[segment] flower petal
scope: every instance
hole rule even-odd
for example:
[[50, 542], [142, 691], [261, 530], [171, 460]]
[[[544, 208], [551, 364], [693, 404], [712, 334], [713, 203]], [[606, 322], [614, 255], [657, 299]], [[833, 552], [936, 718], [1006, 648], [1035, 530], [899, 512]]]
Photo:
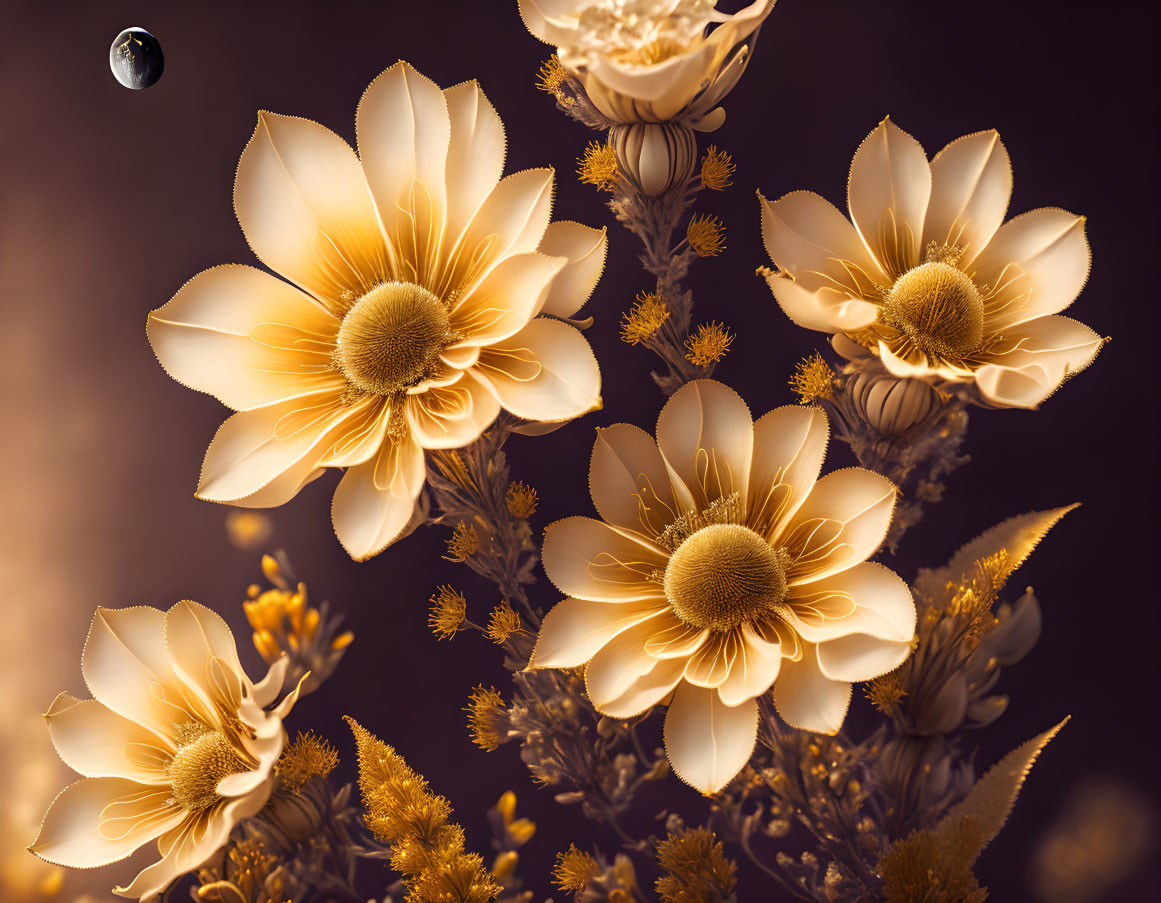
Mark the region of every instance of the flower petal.
[[916, 609], [910, 588], [895, 572], [877, 562], [862, 562], [823, 579], [790, 588], [787, 604], [795, 616], [794, 627], [808, 642], [818, 643], [853, 634], [865, 634], [885, 640], [907, 642], [913, 637], [916, 623]]
[[235, 212], [252, 250], [265, 264], [313, 294], [333, 312], [340, 313], [350, 306], [343, 293], [361, 295], [378, 283], [390, 279], [389, 253], [362, 167], [350, 146], [334, 133], [313, 121], [261, 112], [254, 133], [239, 162], [234, 191]]
[[380, 74], [364, 92], [356, 111], [356, 132], [359, 154], [386, 232], [397, 257], [395, 278], [429, 286], [436, 269], [446, 218], [447, 199], [445, 173], [450, 141], [449, 106], [440, 87], [402, 60]]
[[711, 633], [708, 639], [689, 657], [684, 674], [686, 680], [693, 685], [708, 688], [718, 688], [729, 675], [739, 655], [742, 643], [740, 629]]
[[232, 415], [219, 429], [207, 451], [197, 492], [198, 498], [250, 507], [270, 507], [280, 505], [294, 497], [302, 486], [317, 476], [323, 461], [337, 449], [346, 445], [350, 429], [361, 426], [368, 409], [379, 404], [379, 398], [369, 396], [353, 404], [346, 404], [336, 395], [289, 401]]
[[820, 671], [816, 648], [808, 644], [800, 661], [788, 659], [782, 663], [781, 671], [774, 685], [774, 703], [779, 714], [789, 725], [805, 730], [827, 734], [835, 734], [840, 730], [850, 703], [851, 693], [850, 683], [832, 680]]
[[782, 310], [792, 322], [804, 328], [824, 332], [855, 332], [872, 324], [878, 317], [878, 305], [851, 295], [847, 291], [826, 286], [812, 289], [783, 273], [771, 272], [764, 277]]
[[855, 297], [870, 295], [876, 285], [887, 284], [889, 280], [869, 253], [851, 223], [839, 210], [819, 195], [808, 191], [794, 191], [770, 203], [759, 193], [762, 217], [762, 235], [766, 250], [776, 265], [808, 289], [830, 288], [842, 290], [844, 294]]
[[172, 794], [170, 788], [150, 788], [119, 777], [92, 777], [83, 779], [68, 786], [55, 798], [46, 815], [38, 836], [29, 850], [47, 862], [74, 868], [92, 868], [123, 860], [139, 847], [181, 823], [187, 814], [184, 809], [167, 804]]
[[829, 435], [829, 424], [825, 412], [819, 408], [794, 405], [781, 407], [767, 413], [754, 424], [754, 452], [749, 478], [746, 523], [752, 529], [773, 541], [807, 498], [819, 475], [825, 457]]
[[975, 372], [976, 384], [986, 400], [998, 406], [1035, 408], [1057, 389], [1063, 381], [1088, 367], [1106, 341], [1087, 326], [1069, 318], [1054, 315], [1040, 318], [1011, 328], [1005, 337], [1017, 343], [1018, 347], [1010, 353], [993, 356], [991, 361]]
[[650, 637], [657, 632], [657, 620], [669, 612], [663, 608], [660, 615], [649, 618], [626, 629], [613, 638], [591, 657], [585, 672], [586, 690], [595, 707], [603, 714], [617, 718], [633, 717], [659, 701], [671, 692], [681, 678], [684, 667], [680, 661], [662, 661], [646, 652], [646, 644]]
[[468, 346], [486, 346], [515, 335], [539, 313], [552, 287], [554, 279], [566, 263], [563, 257], [550, 257], [538, 252], [528, 252], [507, 257], [495, 266], [482, 281], [459, 302], [450, 314], [450, 326], [461, 337], [458, 344]]
[[447, 202], [448, 210], [445, 240], [452, 246], [500, 180], [506, 152], [506, 141], [503, 123], [477, 82], [473, 80], [443, 90], [450, 121], [450, 134], [446, 165]]
[[819, 671], [827, 678], [837, 681], [858, 681], [869, 680], [892, 670], [904, 662], [911, 653], [911, 643], [885, 640], [863, 634], [853, 634], [819, 644], [816, 648]]
[[803, 505], [795, 514], [782, 540], [791, 555], [792, 561], [787, 575], [790, 586], [816, 581], [846, 569], [869, 558], [884, 540], [891, 521], [897, 494], [895, 486], [883, 476], [864, 469], [852, 467], [829, 473], [817, 482]]
[[986, 327], [991, 331], [1006, 333], [1012, 326], [1064, 310], [1073, 302], [1087, 281], [1091, 263], [1091, 253], [1085, 232], [1085, 218], [1060, 209], [1044, 208], [1023, 214], [1004, 224], [975, 261], [971, 272], [977, 284], [988, 285], [998, 294], [1007, 286], [1011, 289], [1000, 298], [1007, 303], [997, 309], [991, 302], [986, 312]]
[[932, 188], [923, 231], [923, 247], [932, 242], [950, 245], [960, 249], [959, 266], [966, 269], [988, 244], [1003, 221], [1012, 192], [1012, 169], [1008, 153], [995, 129], [960, 137], [947, 145], [931, 161]]
[[756, 700], [747, 700], [736, 706], [725, 706], [716, 691], [682, 683], [676, 689], [665, 718], [664, 741], [667, 754], [677, 776], [705, 794], [714, 794], [729, 783], [746, 764], [753, 752], [757, 737], [758, 711]]
[[168, 374], [184, 385], [210, 394], [237, 411], [317, 393], [342, 391], [344, 378], [329, 365], [338, 320], [308, 295], [289, 284], [253, 267], [226, 265], [203, 271], [187, 283], [168, 303], [148, 315], [147, 333], [155, 353]]
[[538, 318], [531, 321], [519, 332], [482, 350], [478, 364], [473, 372], [489, 386], [502, 406], [516, 416], [534, 421], [559, 422], [576, 418], [600, 406], [601, 375], [597, 362], [587, 341], [577, 329], [558, 320]]
[[332, 506], [332, 519], [336, 533], [342, 545], [353, 559], [362, 561], [374, 556], [392, 543], [405, 536], [415, 525], [416, 502], [424, 484], [426, 472], [423, 450], [412, 437], [397, 441], [386, 442], [374, 458], [348, 469], [335, 491]]
[[916, 140], [886, 118], [861, 144], [852, 161], [848, 184], [848, 201], [851, 217], [863, 240], [886, 274], [893, 280], [919, 263], [925, 216], [932, 188], [932, 176], [925, 152]]
[[119, 777], [145, 785], [167, 785], [171, 782], [165, 768], [176, 749], [171, 741], [134, 722], [120, 716], [96, 700], [80, 700], [61, 692], [45, 714], [53, 744], [64, 763], [85, 777]]
[[781, 644], [768, 642], [760, 636], [748, 625], [743, 625], [740, 630], [741, 642], [727, 678], [717, 687], [717, 692], [724, 705], [735, 706], [764, 694], [775, 681], [780, 671], [783, 656]]
[[664, 592], [660, 583], [650, 579], [653, 574], [664, 572], [668, 558], [661, 550], [649, 543], [633, 539], [601, 521], [579, 516], [556, 521], [546, 528], [541, 552], [544, 569], [553, 585], [568, 596], [599, 602], [625, 602], [645, 600], [665, 600]]
[[479, 437], [486, 428], [494, 421], [500, 410], [499, 404], [485, 386], [469, 371], [453, 385], [434, 389], [414, 398], [407, 406], [407, 418], [415, 440], [425, 449], [458, 448], [467, 445]]
[[753, 425], [749, 409], [738, 394], [720, 382], [699, 378], [690, 382], [674, 393], [661, 411], [656, 428], [657, 443], [670, 471], [688, 488], [698, 509], [704, 508], [708, 503], [736, 492], [745, 500], [753, 449]]
[[607, 234], [605, 229], [594, 229], [572, 221], [556, 221], [548, 226], [539, 247], [540, 253], [550, 256], [567, 258], [568, 262], [554, 280], [548, 297], [543, 304], [542, 313], [563, 318], [572, 317], [591, 296], [604, 269], [607, 252]]
[[176, 604], [165, 615], [165, 644], [176, 671], [188, 683], [198, 688], [204, 696], [226, 711], [235, 712], [241, 704], [243, 697], [249, 694], [252, 684], [242, 668], [233, 635], [223, 619], [213, 611], [195, 602], [185, 601]]
[[587, 662], [606, 644], [622, 632], [646, 620], [654, 619], [668, 608], [663, 600], [648, 599], [624, 604], [602, 603], [573, 598], [566, 598], [553, 607], [544, 617], [529, 664], [529, 668], [556, 668], [577, 667]]
[[602, 519], [621, 528], [632, 530], [650, 538], [657, 536], [682, 513], [677, 506], [663, 459], [655, 441], [647, 432], [629, 424], [615, 424], [598, 430], [592, 453], [589, 481], [594, 504]]

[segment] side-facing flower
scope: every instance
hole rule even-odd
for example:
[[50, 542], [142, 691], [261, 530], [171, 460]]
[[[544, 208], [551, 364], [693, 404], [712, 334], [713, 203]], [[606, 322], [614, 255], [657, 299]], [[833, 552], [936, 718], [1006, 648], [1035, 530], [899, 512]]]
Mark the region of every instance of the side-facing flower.
[[561, 67], [581, 84], [589, 100], [606, 117], [616, 123], [660, 123], [677, 119], [703, 132], [717, 129], [725, 119], [725, 112], [718, 105], [736, 84], [747, 65], [758, 29], [772, 10], [776, 0], [756, 0], [732, 15], [715, 10], [716, 0], [519, 0], [520, 13], [528, 30], [541, 41], [555, 46]]
[[601, 520], [574, 516], [549, 526], [543, 545], [544, 570], [566, 597], [545, 616], [530, 667], [576, 667], [587, 663], [586, 686], [595, 708], [609, 717], [628, 719], [669, 698], [664, 734], [668, 757], [680, 777], [705, 793], [717, 792], [745, 765], [755, 747], [759, 697], [772, 686], [774, 705], [789, 724], [817, 732], [836, 733], [846, 716], [853, 681], [866, 680], [897, 667], [908, 655], [917, 617], [909, 588], [892, 570], [868, 560], [885, 537], [895, 504], [896, 489], [886, 478], [859, 468], [842, 469], [819, 479], [829, 433], [825, 414], [818, 408], [781, 407], [754, 422], [746, 405], [730, 388], [712, 380], [696, 380], [676, 392], [660, 413], [655, 439], [633, 425], [619, 424], [600, 431], [592, 456], [589, 487]]
[[852, 161], [848, 186], [849, 221], [820, 195], [796, 190], [771, 203], [761, 198], [764, 246], [779, 269], [766, 277], [783, 311], [800, 326], [834, 334], [834, 347], [850, 359], [875, 353], [894, 375], [975, 388], [984, 404], [1035, 408], [1067, 378], [1090, 365], [1103, 339], [1082, 323], [1057, 315], [1074, 301], [1087, 280], [1091, 257], [1082, 217], [1056, 208], [1040, 208], [1004, 222], [1012, 189], [1012, 172], [1007, 152], [995, 130], [967, 135], [952, 142], [929, 161], [921, 145], [887, 119], [861, 144]]
[[358, 156], [344, 140], [315, 122], [263, 112], [239, 163], [234, 196], [239, 223], [258, 258], [287, 281], [248, 266], [219, 266], [197, 275], [149, 319], [148, 334], [161, 364], [177, 381], [213, 395], [238, 412], [221, 427], [207, 453], [198, 490], [199, 498], [249, 507], [281, 506], [329, 466], [347, 470], [334, 495], [333, 518], [338, 537], [353, 558], [372, 557], [416, 524], [425, 473], [424, 450], [462, 447], [480, 436], [502, 409], [527, 420], [563, 422], [599, 405], [600, 376], [595, 358], [581, 333], [562, 319], [572, 317], [592, 292], [604, 266], [605, 232], [568, 221], [550, 223], [554, 176], [551, 168], [526, 170], [501, 178], [506, 148], [503, 123], [475, 81], [443, 90], [402, 61], [375, 79], [356, 111]]
[[164, 612], [148, 607], [97, 610], [83, 652], [82, 673], [94, 700], [80, 700], [61, 693], [46, 714], [52, 740], [63, 761], [84, 777], [56, 797], [30, 850], [45, 861], [76, 868], [90, 868], [120, 861], [148, 842], [156, 840], [161, 858], [115, 892], [126, 897], [147, 898], [157, 895], [175, 879], [202, 864], [225, 843], [235, 823], [263, 808], [275, 783], [274, 766], [286, 742], [282, 721], [297, 699], [297, 689], [268, 711], [281, 689], [288, 659], [281, 659], [257, 685], [243, 672], [231, 631], [219, 616], [197, 603], [185, 601]]

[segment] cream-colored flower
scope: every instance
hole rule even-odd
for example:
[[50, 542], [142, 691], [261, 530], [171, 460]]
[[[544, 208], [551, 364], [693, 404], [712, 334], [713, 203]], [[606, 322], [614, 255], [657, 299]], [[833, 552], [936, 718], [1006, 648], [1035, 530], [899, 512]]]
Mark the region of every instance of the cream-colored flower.
[[679, 119], [700, 130], [709, 132], [722, 124], [726, 114], [718, 105], [736, 84], [747, 65], [757, 31], [771, 11], [776, 0], [756, 0], [733, 15], [715, 10], [716, 0], [519, 0], [519, 11], [529, 31], [540, 40], [555, 46], [561, 66], [581, 83], [589, 99], [603, 115], [619, 123], [657, 123]]
[[822, 197], [807, 191], [793, 192], [771, 203], [761, 198], [765, 247], [780, 270], [767, 279], [782, 309], [798, 325], [835, 334], [834, 347], [849, 358], [875, 353], [894, 375], [975, 386], [986, 404], [1035, 408], [1067, 378], [1090, 365], [1103, 339], [1085, 325], [1057, 314], [1071, 304], [1087, 281], [1091, 258], [1082, 217], [1052, 207], [1034, 210], [1004, 222], [1013, 183], [1008, 154], [995, 130], [955, 139], [929, 162], [920, 144], [886, 119], [860, 146], [851, 165], [848, 187], [849, 221]]
[[501, 178], [506, 146], [502, 122], [475, 81], [443, 90], [402, 61], [376, 78], [359, 103], [356, 121], [359, 156], [339, 136], [308, 120], [263, 113], [238, 166], [234, 205], [244, 233], [258, 257], [288, 282], [248, 266], [221, 266], [200, 273], [149, 318], [148, 332], [156, 354], [172, 377], [240, 411], [223, 424], [207, 453], [197, 493], [203, 499], [250, 507], [281, 506], [328, 467], [347, 468], [334, 496], [333, 519], [338, 538], [356, 560], [373, 556], [412, 527], [425, 477], [424, 449], [463, 447], [478, 437], [503, 408], [528, 421], [564, 421], [599, 405], [600, 372], [582, 333], [566, 322], [589, 297], [604, 267], [606, 233], [572, 222], [550, 222], [554, 171], [529, 169]]
[[30, 850], [45, 861], [75, 868], [92, 868], [122, 860], [148, 842], [156, 840], [161, 858], [115, 892], [126, 897], [147, 898], [157, 895], [175, 879], [202, 864], [223, 845], [235, 824], [263, 808], [274, 784], [273, 767], [286, 741], [282, 720], [297, 699], [297, 689], [268, 711], [282, 687], [288, 659], [282, 658], [259, 684], [252, 683], [241, 667], [231, 631], [219, 616], [197, 603], [185, 601], [164, 612], [148, 607], [97, 610], [83, 652], [82, 673], [94, 700], [80, 700], [61, 693], [46, 714], [53, 743], [64, 762], [85, 777], [57, 795]]
[[773, 685], [774, 704], [786, 722], [811, 731], [835, 733], [848, 710], [852, 681], [866, 680], [895, 668], [908, 656], [917, 616], [909, 588], [892, 570], [868, 560], [885, 537], [895, 505], [896, 489], [886, 478], [859, 468], [842, 469], [819, 479], [829, 433], [826, 416], [819, 408], [782, 407], [753, 422], [747, 406], [731, 389], [715, 381], [697, 379], [675, 393], [660, 414], [655, 439], [633, 425], [619, 424], [600, 431], [591, 459], [590, 488], [601, 521], [579, 516], [556, 522], [546, 530], [542, 557], [549, 579], [567, 596], [544, 619], [530, 667], [586, 667], [586, 686], [594, 706], [608, 717], [629, 718], [670, 697], [664, 732], [667, 753], [676, 773], [703, 793], [717, 792], [747, 763], [756, 741], [758, 698]]

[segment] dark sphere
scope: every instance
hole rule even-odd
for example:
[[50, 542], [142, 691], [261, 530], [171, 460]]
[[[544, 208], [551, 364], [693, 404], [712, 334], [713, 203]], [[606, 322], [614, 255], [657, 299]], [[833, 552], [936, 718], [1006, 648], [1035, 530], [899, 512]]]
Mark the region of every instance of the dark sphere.
[[154, 36], [142, 28], [133, 27], [123, 31], [114, 39], [109, 52], [110, 67], [118, 82], [125, 87], [135, 90], [145, 89], [156, 83], [161, 77], [164, 67], [164, 58], [160, 44]]

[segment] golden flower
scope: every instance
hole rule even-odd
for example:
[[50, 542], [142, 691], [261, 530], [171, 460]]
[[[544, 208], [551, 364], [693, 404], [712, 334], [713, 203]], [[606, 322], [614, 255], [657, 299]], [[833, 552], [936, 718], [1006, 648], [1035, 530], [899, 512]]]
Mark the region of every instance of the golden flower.
[[572, 516], [547, 528], [542, 562], [550, 579], [567, 597], [545, 616], [530, 667], [586, 667], [586, 687], [594, 706], [610, 718], [630, 718], [669, 698], [664, 733], [668, 757], [678, 775], [704, 793], [717, 792], [745, 765], [755, 745], [759, 697], [773, 685], [773, 702], [786, 722], [807, 730], [834, 734], [844, 721], [853, 683], [894, 669], [907, 657], [917, 615], [908, 586], [888, 568], [866, 561], [885, 539], [897, 491], [882, 475], [851, 467], [818, 479], [829, 434], [826, 416], [818, 407], [782, 406], [753, 423], [748, 407], [731, 389], [713, 380], [695, 380], [676, 392], [661, 411], [655, 439], [634, 426], [620, 423], [599, 432], [591, 461], [590, 488], [600, 520]]
[[724, 232], [725, 228], [721, 221], [716, 217], [706, 214], [693, 216], [687, 226], [686, 234], [688, 243], [699, 257], [709, 257], [719, 255], [725, 248]]
[[726, 115], [718, 105], [736, 84], [745, 69], [757, 31], [772, 10], [776, 0], [756, 0], [732, 15], [715, 10], [715, 0], [519, 0], [519, 11], [528, 30], [540, 40], [556, 47], [560, 65], [579, 82], [589, 100], [605, 117], [620, 123], [656, 123], [679, 119], [704, 132], [718, 128]]
[[985, 402], [999, 406], [1035, 408], [1067, 378], [1091, 364], [1103, 340], [1085, 325], [1057, 314], [1071, 304], [1087, 280], [1091, 259], [1082, 217], [1054, 208], [1041, 208], [1004, 222], [1013, 183], [1008, 154], [995, 131], [975, 133], [953, 141], [929, 162], [920, 144], [886, 119], [859, 147], [851, 166], [847, 195], [851, 222], [819, 195], [795, 191], [772, 203], [761, 198], [764, 245], [781, 272], [765, 275], [782, 309], [798, 325], [834, 334], [835, 349], [849, 358], [875, 353], [895, 376], [974, 385]]
[[628, 344], [635, 345], [653, 337], [671, 313], [664, 301], [657, 293], [641, 291], [638, 295], [632, 307], [624, 313], [620, 330], [620, 338]]
[[712, 190], [724, 190], [733, 184], [732, 179], [736, 168], [729, 154], [713, 145], [709, 145], [702, 159], [701, 172], [702, 183], [705, 187]]
[[463, 447], [478, 437], [503, 408], [526, 420], [563, 422], [599, 405], [600, 371], [582, 333], [556, 317], [571, 317], [590, 295], [604, 266], [605, 232], [570, 222], [549, 223], [554, 190], [552, 169], [528, 169], [500, 179], [506, 149], [503, 124], [475, 81], [443, 90], [402, 61], [373, 81], [360, 102], [356, 118], [359, 156], [337, 135], [309, 120], [263, 113], [238, 165], [234, 205], [244, 233], [258, 257], [287, 281], [248, 266], [221, 266], [197, 275], [149, 319], [148, 332], [157, 356], [170, 375], [239, 411], [220, 428], [207, 453], [198, 490], [199, 498], [247, 507], [281, 506], [328, 467], [346, 468], [331, 507], [336, 533], [352, 558], [368, 559], [399, 538], [423, 516], [416, 504], [425, 480], [424, 449]]
[[449, 585], [440, 585], [430, 599], [429, 626], [438, 639], [451, 639], [460, 630], [466, 615], [466, 597]]
[[734, 337], [721, 322], [702, 323], [695, 333], [686, 340], [686, 359], [699, 367], [707, 367], [720, 361], [725, 355], [732, 344]]
[[46, 861], [75, 868], [92, 868], [121, 860], [154, 839], [162, 856], [116, 894], [143, 898], [162, 892], [172, 881], [203, 863], [225, 843], [236, 822], [262, 809], [275, 783], [274, 766], [286, 742], [282, 721], [297, 699], [297, 689], [268, 711], [281, 688], [288, 660], [283, 657], [259, 684], [252, 683], [241, 667], [233, 636], [222, 618], [197, 603], [184, 601], [164, 613], [148, 607], [97, 610], [84, 649], [81, 672], [95, 699], [83, 701], [61, 693], [46, 714], [52, 741], [64, 762], [84, 776], [54, 799], [31, 851]]

